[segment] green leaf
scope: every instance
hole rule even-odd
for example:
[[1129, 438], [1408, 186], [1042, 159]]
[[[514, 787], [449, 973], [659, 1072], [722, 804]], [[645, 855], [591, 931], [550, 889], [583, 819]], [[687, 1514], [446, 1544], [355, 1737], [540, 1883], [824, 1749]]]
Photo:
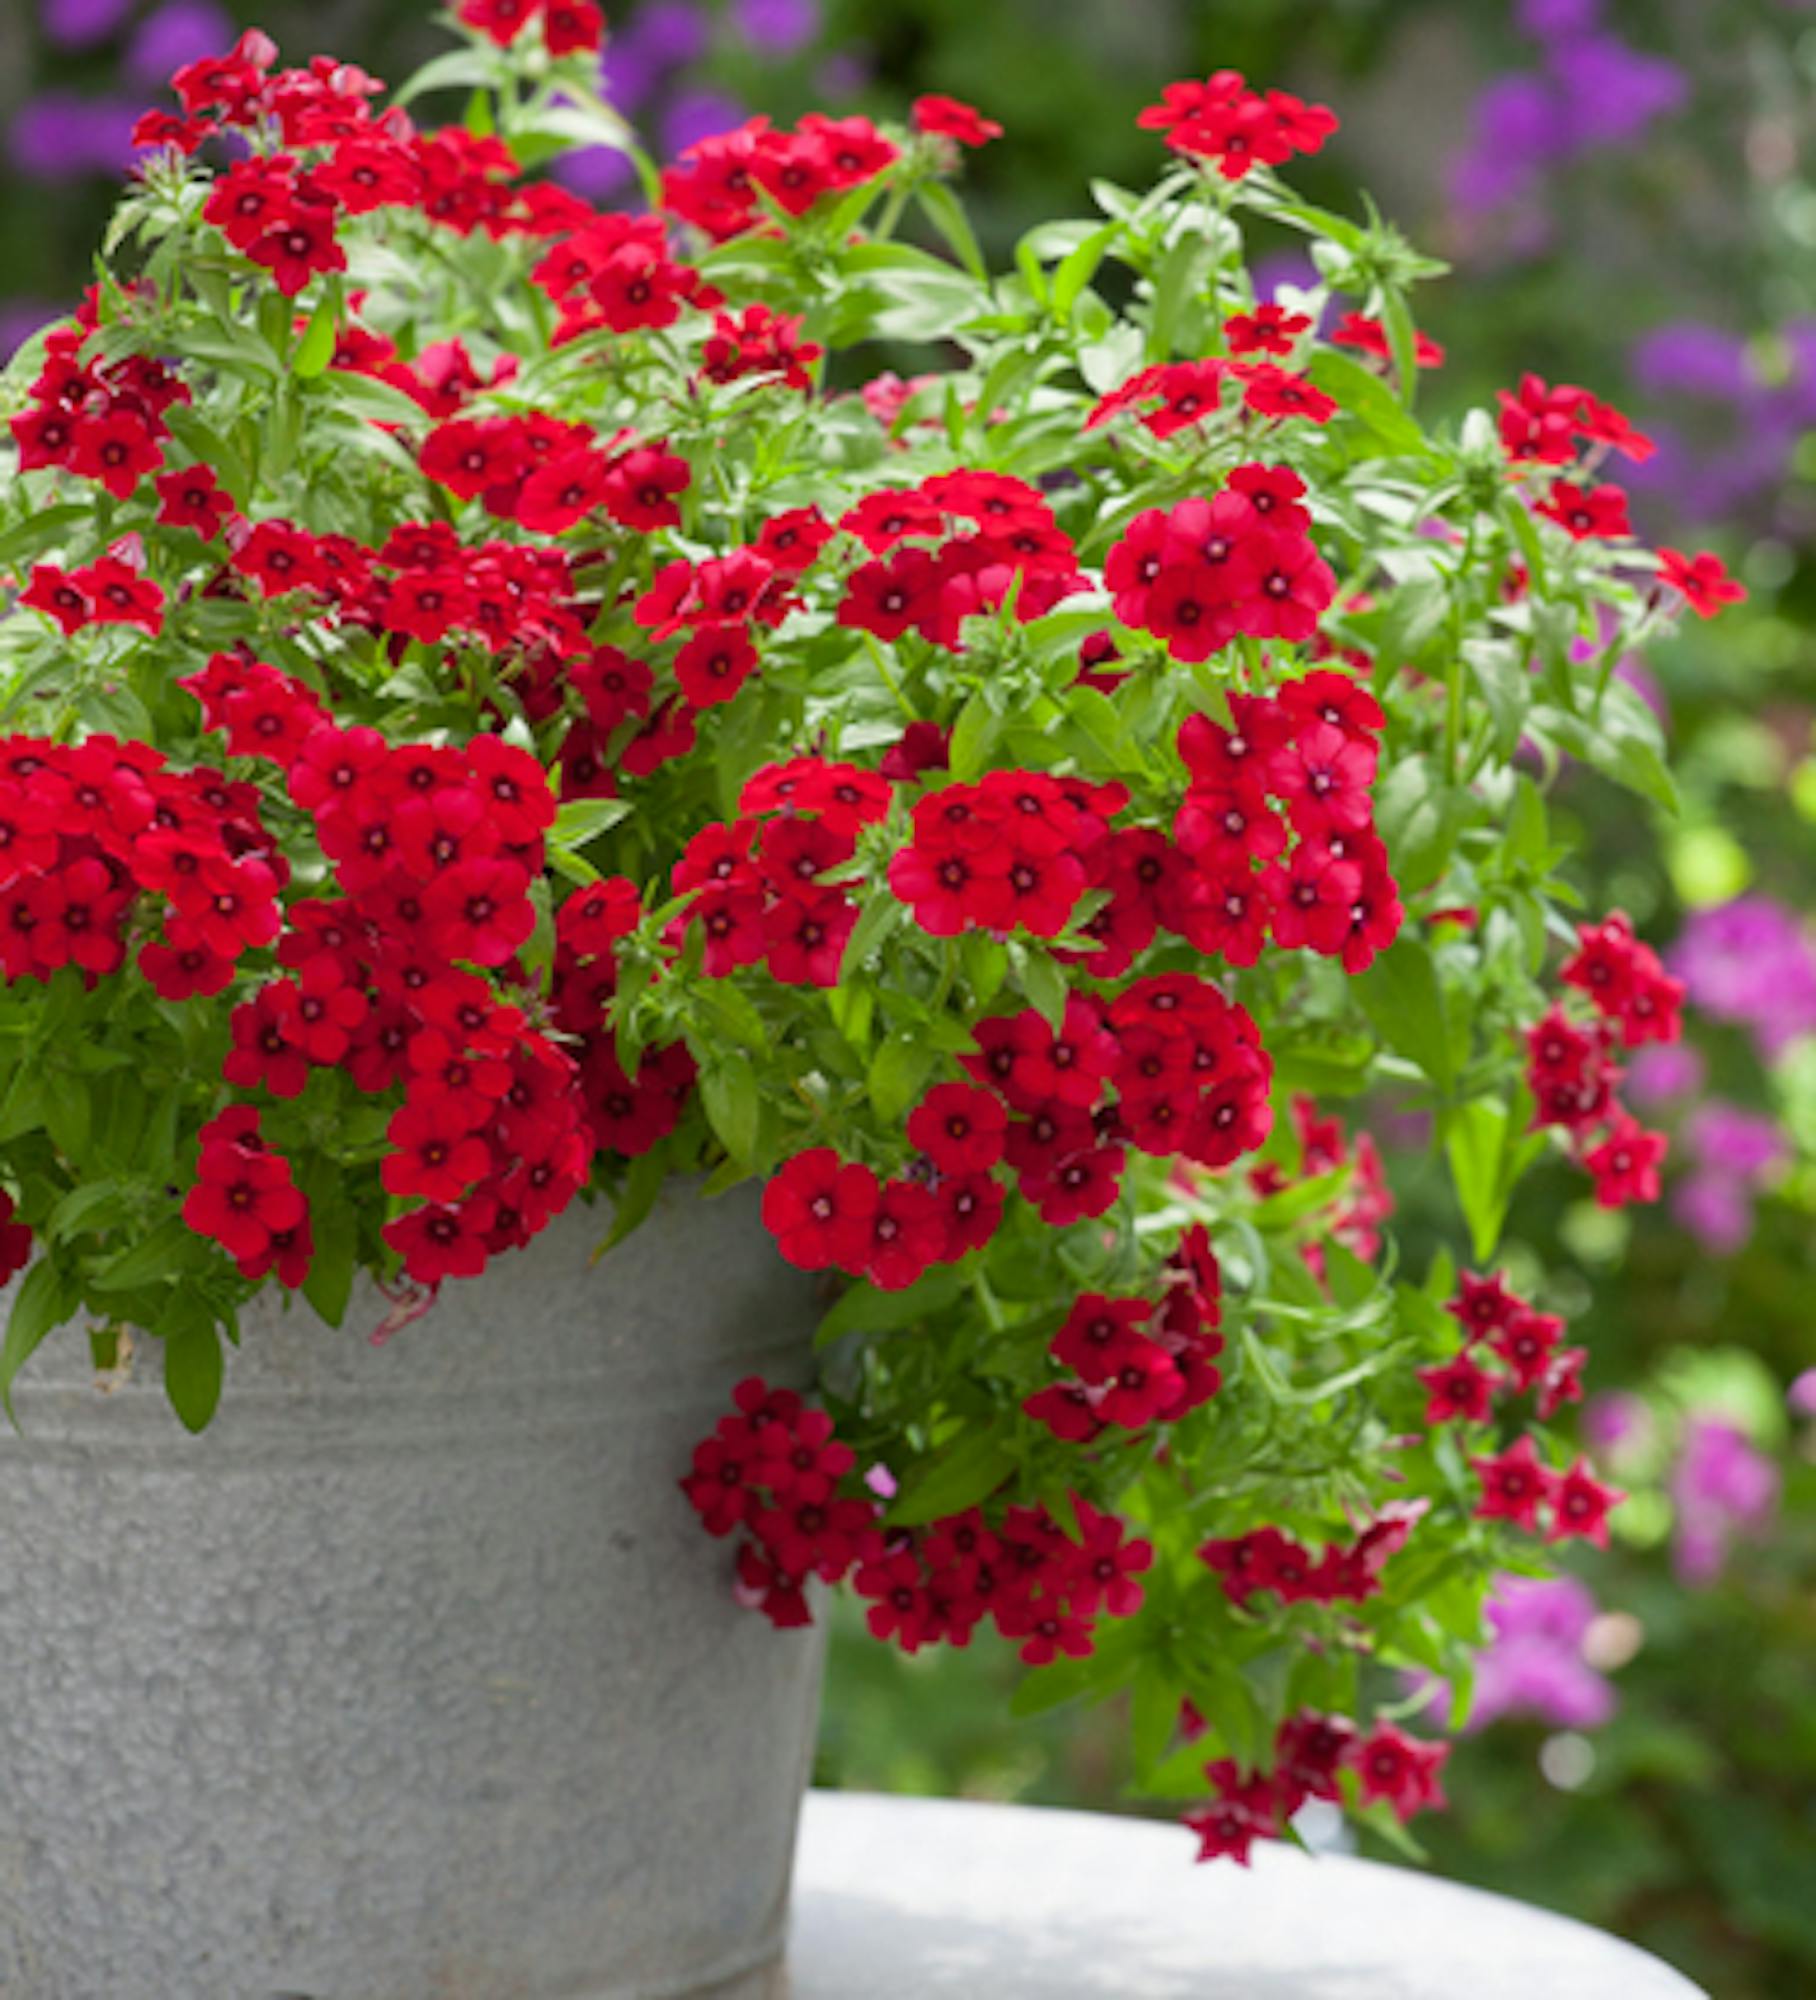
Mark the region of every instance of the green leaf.
[[22, 521], [0, 535], [0, 570], [10, 570], [31, 561], [62, 541], [67, 531], [93, 522], [95, 511], [89, 504], [67, 503], [34, 511]]
[[1109, 247], [1120, 234], [1122, 225], [1113, 221], [1094, 229], [1063, 258], [1053, 276], [1049, 302], [1052, 315], [1061, 322], [1071, 319], [1072, 309], [1080, 294], [1095, 274]]
[[53, 1256], [41, 1252], [19, 1283], [13, 1299], [4, 1341], [0, 1346], [0, 1404], [16, 1425], [12, 1404], [12, 1386], [21, 1368], [51, 1331], [72, 1316], [80, 1300], [80, 1285], [74, 1273], [60, 1265]]
[[99, 1290], [130, 1290], [149, 1282], [196, 1269], [206, 1256], [205, 1248], [180, 1215], [174, 1213], [152, 1228], [143, 1239], [88, 1275], [90, 1285]]
[[572, 850], [581, 847], [597, 834], [619, 823], [634, 811], [633, 803], [625, 799], [577, 798], [560, 804], [546, 837], [551, 847], [563, 850]]
[[1392, 856], [1394, 877], [1403, 892], [1421, 889], [1438, 879], [1448, 864], [1469, 806], [1468, 795], [1444, 784], [1431, 759], [1416, 755], [1393, 764], [1376, 795], [1377, 827]]
[[988, 268], [974, 233], [960, 203], [943, 183], [928, 180], [916, 189], [916, 200], [929, 221], [971, 276], [981, 283], [988, 282]]
[[[103, 1178], [72, 1187], [53, 1208], [43, 1225], [43, 1235], [52, 1240], [61, 1240], [81, 1233], [85, 1218], [92, 1217], [96, 1211], [120, 1205], [121, 1187], [116, 1180]], [[101, 1226], [91, 1220], [86, 1223], [89, 1230]]]
[[1137, 1665], [1131, 1696], [1131, 1747], [1138, 1781], [1160, 1763], [1175, 1732], [1180, 1712], [1180, 1696], [1173, 1679], [1161, 1662], [1150, 1656], [1142, 1656]]
[[1062, 1030], [1070, 990], [1064, 972], [1045, 949], [1036, 944], [1018, 944], [1020, 982], [1025, 995], [1056, 1035]]
[[311, 379], [325, 372], [334, 354], [338, 328], [340, 301], [335, 291], [330, 290], [317, 305], [291, 358], [291, 372], [300, 379]]
[[1501, 1170], [1508, 1139], [1508, 1109], [1500, 1100], [1483, 1098], [1462, 1106], [1449, 1121], [1446, 1151], [1459, 1204], [1471, 1233], [1472, 1253], [1477, 1263], [1486, 1263], [1497, 1245], [1512, 1189]]
[[1446, 1003], [1430, 952], [1418, 939], [1404, 935], [1350, 983], [1371, 1023], [1389, 1048], [1416, 1064], [1441, 1092], [1448, 1092], [1455, 1078]]
[[1395, 456], [1424, 457], [1431, 450], [1422, 430], [1379, 376], [1346, 355], [1325, 348], [1313, 357], [1307, 372], [1314, 383], [1336, 399], [1344, 412], [1358, 420]]
[[589, 1262], [595, 1264], [613, 1248], [627, 1238], [652, 1212], [668, 1178], [670, 1167], [669, 1148], [665, 1145], [659, 1145], [631, 1161], [616, 1195], [611, 1225], [606, 1235], [591, 1254]]
[[328, 369], [318, 378], [319, 386], [338, 404], [363, 417], [388, 424], [415, 425], [425, 422], [423, 409], [410, 397], [386, 381], [345, 370]]
[[883, 1040], [870, 1063], [866, 1087], [875, 1116], [886, 1124], [898, 1118], [918, 1096], [923, 1083], [937, 1059], [937, 1050], [918, 1029], [896, 1028]]
[[168, 1398], [184, 1426], [193, 1433], [201, 1432], [211, 1419], [219, 1402], [224, 1372], [224, 1358], [220, 1338], [212, 1322], [193, 1321], [174, 1325], [164, 1334], [164, 1384]]
[[953, 779], [968, 782], [974, 780], [981, 772], [1002, 729], [1002, 720], [988, 704], [980, 692], [972, 695], [959, 715], [953, 729], [949, 750], [949, 766]]
[[900, 1494], [886, 1515], [893, 1525], [916, 1526], [960, 1512], [986, 1499], [1013, 1472], [1016, 1462], [991, 1427], [967, 1431], [955, 1442], [911, 1470], [903, 1480]]
[[965, 1289], [966, 1279], [957, 1268], [947, 1265], [935, 1267], [910, 1286], [888, 1292], [862, 1280], [852, 1283], [822, 1319], [816, 1331], [814, 1345], [821, 1348], [851, 1333], [896, 1331], [946, 1309]]
[[716, 1051], [700, 1070], [699, 1089], [709, 1123], [731, 1156], [748, 1164], [754, 1153], [760, 1118], [760, 1101], [757, 1075], [749, 1059], [738, 1051]]
[[350, 1298], [355, 1269], [358, 1232], [355, 1215], [349, 1205], [339, 1200], [316, 1205], [313, 1215], [314, 1254], [302, 1288], [309, 1305], [333, 1328], [342, 1325]]

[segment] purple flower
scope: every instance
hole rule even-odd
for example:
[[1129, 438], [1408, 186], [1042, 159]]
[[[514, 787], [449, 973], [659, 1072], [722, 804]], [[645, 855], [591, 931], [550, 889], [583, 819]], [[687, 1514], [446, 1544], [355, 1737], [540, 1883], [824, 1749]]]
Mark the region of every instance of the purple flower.
[[131, 135], [137, 114], [131, 103], [87, 98], [68, 92], [47, 92], [23, 105], [8, 133], [8, 151], [14, 165], [28, 179], [60, 182], [93, 173], [117, 174], [132, 162]]
[[1716, 1019], [1750, 1027], [1767, 1060], [1776, 1056], [1797, 1035], [1816, 1029], [1816, 951], [1797, 914], [1763, 895], [1750, 895], [1693, 915], [1667, 956], [1671, 971], [1685, 982], [1690, 1004]]
[[613, 148], [601, 146], [581, 148], [561, 156], [552, 164], [552, 177], [584, 199], [598, 203], [617, 195], [635, 181], [635, 169], [627, 156]]
[[1778, 1465], [1757, 1449], [1738, 1426], [1719, 1417], [1696, 1415], [1689, 1417], [1669, 1488], [1678, 1514], [1673, 1554], [1675, 1572], [1686, 1584], [1707, 1585], [1718, 1578], [1733, 1539], [1739, 1534], [1758, 1535], [1769, 1526], [1776, 1512], [1781, 1481]]
[[1752, 1234], [1755, 1204], [1745, 1181], [1718, 1170], [1705, 1170], [1683, 1177], [1671, 1191], [1671, 1212], [1711, 1255], [1731, 1256], [1743, 1248]]
[[1719, 1098], [1711, 1098], [1698, 1108], [1686, 1125], [1685, 1136], [1688, 1146], [1705, 1164], [1736, 1176], [1754, 1180], [1762, 1179], [1786, 1159], [1789, 1145], [1775, 1120]]
[[1514, 73], [1491, 81], [1475, 103], [1470, 144], [1449, 166], [1451, 199], [1466, 213], [1477, 215], [1506, 207], [1528, 192], [1564, 142], [1566, 109], [1553, 85], [1535, 73]]
[[1600, 24], [1601, 0], [1520, 0], [1516, 12], [1516, 22], [1521, 31], [1533, 39], [1543, 42], [1572, 38], [1592, 33]]
[[662, 143], [667, 155], [673, 158], [701, 140], [732, 130], [744, 122], [748, 114], [739, 102], [722, 92], [706, 89], [696, 89], [679, 93], [665, 112], [662, 123]]
[[131, 11], [136, 0], [44, 0], [42, 22], [47, 38], [57, 46], [73, 49], [92, 45], [113, 33]]
[[731, 15], [736, 30], [748, 44], [779, 59], [794, 55], [816, 38], [821, 28], [820, 0], [733, 0]]
[[639, 9], [616, 38], [614, 46], [619, 49], [634, 48], [637, 55], [658, 69], [678, 69], [696, 62], [706, 51], [708, 34], [706, 18], [698, 7], [686, 4], [686, 0], [653, 0], [653, 4]]
[[0, 300], [0, 363], [4, 362], [42, 328], [62, 316], [58, 308], [22, 299]]
[[126, 51], [125, 71], [136, 82], [149, 86], [161, 84], [182, 66], [231, 48], [236, 29], [230, 16], [211, 0], [169, 0], [140, 23]]
[[1792, 1382], [1787, 1392], [1787, 1403], [1792, 1412], [1798, 1415], [1816, 1417], [1816, 1366], [1803, 1371]]
[[1628, 1068], [1624, 1095], [1638, 1107], [1654, 1109], [1694, 1096], [1702, 1087], [1707, 1068], [1701, 1053], [1689, 1042], [1647, 1045], [1635, 1054]]
[[1744, 339], [1708, 324], [1684, 321], [1655, 329], [1636, 342], [1632, 355], [1636, 379], [1647, 392], [1664, 395], [1690, 394], [1737, 401], [1746, 390], [1750, 379]]
[[1616, 1704], [1610, 1683], [1583, 1661], [1582, 1642], [1598, 1611], [1587, 1586], [1571, 1577], [1540, 1581], [1503, 1576], [1487, 1606], [1488, 1619], [1496, 1634], [1494, 1643], [1477, 1658], [1475, 1694], [1468, 1727], [1475, 1731], [1508, 1714], [1529, 1715], [1558, 1728], [1595, 1728], [1608, 1720]]
[[1644, 1401], [1632, 1392], [1610, 1391], [1593, 1396], [1585, 1407], [1581, 1424], [1583, 1439], [1599, 1457], [1612, 1459], [1626, 1451], [1643, 1453], [1652, 1435], [1652, 1417]]
[[1558, 45], [1551, 51], [1552, 73], [1563, 90], [1563, 141], [1570, 150], [1616, 145], [1635, 139], [1655, 119], [1680, 107], [1689, 93], [1687, 78], [1675, 64], [1637, 52], [1613, 36], [1596, 35]]

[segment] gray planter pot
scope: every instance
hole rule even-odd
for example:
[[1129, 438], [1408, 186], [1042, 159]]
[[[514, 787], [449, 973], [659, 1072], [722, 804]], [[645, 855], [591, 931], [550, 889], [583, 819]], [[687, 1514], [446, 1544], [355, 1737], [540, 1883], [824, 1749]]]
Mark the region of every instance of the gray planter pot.
[[386, 1308], [363, 1280], [342, 1330], [263, 1295], [248, 1312], [214, 1426], [192, 1439], [164, 1405], [154, 1354], [112, 1395], [95, 1392], [86, 1337], [66, 1329], [29, 1363], [17, 1394], [23, 1438], [0, 1429], [0, 1997], [15, 2000], [634, 2000], [705, 1993], [748, 2000], [777, 1993], [796, 1813], [810, 1763], [821, 1635], [777, 1632], [730, 1599], [731, 1545], [707, 1539], [675, 1483], [743, 1373], [800, 1380], [813, 1308], [810, 1282], [775, 1256], [748, 1187], [707, 1205], [673, 1190], [641, 1230], [591, 1268], [611, 1210], [577, 1202], [528, 1248], [445, 1290], [432, 1312], [376, 1351], [363, 1338]]

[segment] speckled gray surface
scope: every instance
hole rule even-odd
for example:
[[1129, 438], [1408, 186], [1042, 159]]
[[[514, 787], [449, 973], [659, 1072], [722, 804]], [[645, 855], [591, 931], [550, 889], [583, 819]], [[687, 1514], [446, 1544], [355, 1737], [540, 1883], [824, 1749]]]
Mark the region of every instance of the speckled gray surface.
[[81, 1331], [63, 1330], [28, 1365], [16, 1395], [24, 1439], [0, 1429], [0, 1996], [13, 2000], [635, 2000], [702, 1991], [747, 2000], [769, 1995], [818, 1694], [819, 1634], [779, 1634], [729, 1599], [731, 1545], [706, 1538], [674, 1483], [744, 1372], [800, 1379], [814, 1307], [810, 1282], [775, 1257], [748, 1186], [706, 1205], [677, 1190], [628, 1242], [588, 1267], [611, 1212], [577, 1202], [528, 1249], [499, 1260], [377, 1351], [364, 1338], [385, 1307], [363, 1284], [341, 1331], [265, 1297], [249, 1311], [215, 1425], [192, 1440], [164, 1406], [154, 1348], [124, 1389], [97, 1396]]
[[1178, 1827], [1108, 1816], [964, 1802], [812, 1793], [803, 1817], [794, 1934], [789, 1950], [790, 2000], [1709, 2000], [1689, 1980], [1637, 1948], [1565, 1918], [1416, 1871], [1259, 1843], [1252, 1868], [1194, 1864], [1194, 1842]]

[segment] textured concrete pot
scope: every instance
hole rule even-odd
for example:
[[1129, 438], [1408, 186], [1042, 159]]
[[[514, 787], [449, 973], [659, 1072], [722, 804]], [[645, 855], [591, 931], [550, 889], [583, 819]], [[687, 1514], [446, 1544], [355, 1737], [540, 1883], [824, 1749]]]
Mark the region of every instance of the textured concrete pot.
[[0, 1434], [0, 1997], [30, 2000], [637, 2000], [688, 1994], [754, 2000], [777, 1993], [796, 1813], [810, 1762], [821, 1656], [818, 1633], [778, 1633], [730, 1600], [730, 1546], [706, 1539], [674, 1483], [744, 1372], [800, 1379], [813, 1307], [809, 1282], [775, 1256], [747, 1187], [709, 1204], [675, 1189], [638, 1233], [590, 1268], [611, 1211], [577, 1202], [532, 1245], [445, 1289], [433, 1311], [376, 1351], [363, 1338], [386, 1308], [364, 1281], [342, 1330], [262, 1297], [248, 1313], [215, 1424], [191, 1439], [165, 1407], [153, 1364], [108, 1397], [95, 1393], [85, 1337], [65, 1329], [29, 1363], [16, 1395], [24, 1437]]

